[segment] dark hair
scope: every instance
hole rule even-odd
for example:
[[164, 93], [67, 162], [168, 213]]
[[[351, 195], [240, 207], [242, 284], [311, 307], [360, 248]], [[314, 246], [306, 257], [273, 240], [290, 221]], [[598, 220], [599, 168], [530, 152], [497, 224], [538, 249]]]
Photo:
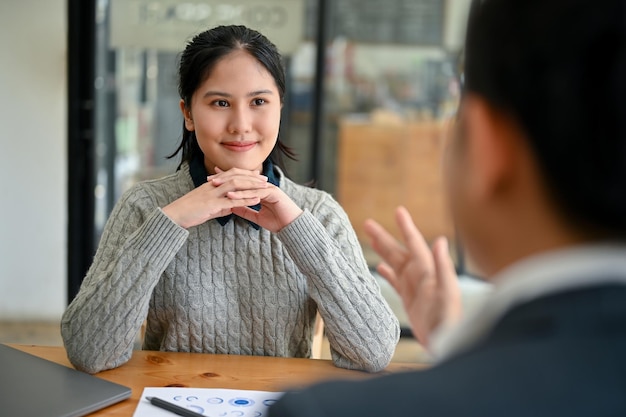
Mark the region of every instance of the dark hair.
[[557, 206], [572, 224], [590, 232], [621, 238], [626, 237], [626, 2], [622, 0], [483, 0], [472, 5], [465, 48], [464, 91], [477, 94], [513, 118], [522, 128], [542, 172], [543, 179]]
[[[285, 72], [281, 55], [276, 46], [260, 33], [244, 26], [231, 25], [216, 27], [198, 34], [189, 42], [180, 57], [178, 75], [178, 88], [179, 94], [186, 106], [190, 106], [193, 94], [208, 77], [219, 60], [234, 51], [239, 50], [244, 50], [258, 60], [273, 77], [278, 90], [281, 102], [284, 102], [285, 92]], [[192, 160], [202, 154], [194, 132], [187, 130], [183, 121], [183, 130], [181, 142], [176, 151], [167, 157], [174, 158], [178, 153], [182, 153], [179, 169], [183, 162]], [[283, 143], [279, 137], [269, 157], [272, 162], [284, 169], [283, 156], [296, 160], [294, 151]]]

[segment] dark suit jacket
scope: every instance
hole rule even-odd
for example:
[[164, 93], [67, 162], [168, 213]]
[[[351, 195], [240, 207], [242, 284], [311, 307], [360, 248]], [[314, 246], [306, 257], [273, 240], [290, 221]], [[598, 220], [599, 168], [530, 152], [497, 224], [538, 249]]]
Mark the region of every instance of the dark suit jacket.
[[479, 344], [427, 370], [390, 375], [357, 382], [331, 382], [318, 385], [297, 393], [288, 393], [270, 409], [270, 417], [300, 416], [305, 417], [363, 416], [481, 416], [531, 417], [548, 416], [626, 416], [626, 286], [616, 284], [580, 289], [543, 297], [511, 309]]

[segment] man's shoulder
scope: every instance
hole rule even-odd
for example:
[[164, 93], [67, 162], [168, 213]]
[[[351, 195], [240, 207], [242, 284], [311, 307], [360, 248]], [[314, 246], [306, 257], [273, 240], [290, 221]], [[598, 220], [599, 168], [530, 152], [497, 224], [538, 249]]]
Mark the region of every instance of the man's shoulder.
[[[626, 317], [623, 313], [626, 287], [600, 286], [557, 294], [525, 303], [511, 310], [486, 338], [471, 348], [427, 370], [383, 376], [357, 382], [334, 382], [321, 384], [295, 394], [288, 394], [278, 403], [272, 416], [308, 415], [294, 412], [299, 403], [317, 411], [313, 415], [331, 417], [343, 415], [375, 416], [408, 414], [423, 416], [532, 416], [565, 415], [571, 416], [596, 415], [626, 415], [626, 399], [616, 401], [626, 389], [626, 382], [622, 370], [626, 368]], [[597, 404], [605, 404], [601, 413]], [[581, 305], [587, 305], [587, 309], [579, 310]], [[601, 328], [590, 333], [599, 324]]]
[[[355, 415], [367, 417], [404, 415], [429, 416], [463, 416], [474, 415], [471, 406], [474, 401], [466, 388], [474, 390], [477, 384], [482, 385], [479, 372], [474, 373], [475, 383], [465, 386], [468, 375], [464, 375], [455, 368], [443, 365], [422, 371], [407, 372], [371, 378], [361, 381], [336, 381], [319, 384], [299, 392], [286, 394], [272, 409], [271, 417], [304, 416], [337, 417], [347, 415]], [[482, 391], [481, 396], [487, 395], [487, 391]]]
[[491, 339], [505, 339], [530, 337], [537, 338], [586, 338], [591, 336], [614, 335], [613, 326], [622, 331], [622, 337], [626, 337], [626, 285], [617, 280], [597, 284], [570, 288], [531, 299], [510, 308], [496, 324], [490, 336]]
[[[535, 350], [520, 346], [500, 347], [496, 353], [491, 347], [466, 354], [427, 370], [390, 375], [357, 382], [349, 381], [324, 383], [300, 392], [285, 395], [272, 410], [271, 417], [302, 416], [318, 416], [331, 417], [347, 415], [371, 416], [390, 415], [442, 416], [455, 417], [506, 415], [510, 417], [564, 415], [572, 416], [603, 415], [621, 415], [626, 412], [626, 404], [615, 404], [615, 392], [625, 388], [616, 377], [596, 378], [597, 373], [585, 364], [586, 358], [581, 350], [573, 349], [579, 355], [576, 361], [559, 361], [559, 352], [546, 347]], [[603, 400], [612, 401], [606, 414], [595, 414], [591, 411]], [[580, 367], [579, 371], [561, 373], [565, 366], [573, 368]], [[310, 410], [311, 414], [303, 413], [304, 409]]]

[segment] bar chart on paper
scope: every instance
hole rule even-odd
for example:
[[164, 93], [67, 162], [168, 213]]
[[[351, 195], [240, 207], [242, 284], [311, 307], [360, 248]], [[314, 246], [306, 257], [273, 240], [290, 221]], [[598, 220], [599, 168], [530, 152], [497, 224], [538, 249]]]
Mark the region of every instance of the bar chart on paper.
[[202, 415], [206, 417], [263, 417], [267, 415], [269, 407], [281, 397], [283, 392], [276, 392], [241, 390], [202, 388], [173, 388], [145, 387], [133, 417], [172, 417], [174, 413], [154, 406], [145, 397], [159, 398], [170, 403]]

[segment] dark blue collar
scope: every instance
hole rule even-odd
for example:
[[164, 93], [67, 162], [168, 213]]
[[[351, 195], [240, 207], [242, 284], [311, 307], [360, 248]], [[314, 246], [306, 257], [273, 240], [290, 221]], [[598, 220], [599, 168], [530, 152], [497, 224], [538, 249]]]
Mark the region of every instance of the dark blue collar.
[[[193, 158], [189, 163], [189, 170], [193, 183], [196, 188], [207, 182], [207, 178], [208, 174], [204, 165], [203, 156], [200, 154], [197, 158]], [[269, 158], [263, 163], [263, 175], [267, 176], [270, 183], [276, 186], [279, 186], [279, 180], [273, 163], [272, 163]], [[216, 218], [217, 221], [223, 226], [229, 222], [233, 216], [232, 214], [225, 216]], [[249, 207], [257, 211], [261, 210], [261, 204], [257, 204]], [[249, 221], [250, 225], [259, 231], [260, 227], [256, 224]]]

